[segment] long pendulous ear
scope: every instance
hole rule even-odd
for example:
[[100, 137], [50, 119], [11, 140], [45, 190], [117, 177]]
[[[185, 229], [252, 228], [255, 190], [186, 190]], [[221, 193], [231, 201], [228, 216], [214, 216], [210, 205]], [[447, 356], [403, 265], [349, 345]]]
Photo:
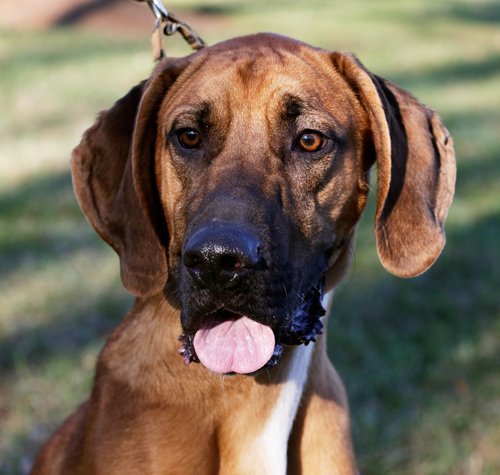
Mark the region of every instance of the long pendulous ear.
[[174, 60], [164, 60], [149, 79], [136, 86], [110, 109], [100, 114], [95, 124], [86, 131], [79, 145], [74, 149], [71, 164], [74, 189], [82, 211], [97, 232], [120, 256], [121, 275], [124, 286], [135, 296], [153, 295], [163, 290], [167, 277], [166, 226], [160, 212], [153, 210], [157, 194], [154, 176], [154, 156], [157, 114], [162, 99], [178, 74], [180, 69]]
[[333, 65], [355, 92], [369, 117], [376, 156], [378, 176], [377, 206], [375, 228], [378, 254], [382, 263], [387, 270], [400, 277], [412, 277], [424, 272], [435, 262], [445, 244], [444, 222], [454, 194], [456, 166], [452, 139], [437, 114], [420, 103], [412, 96], [390, 82], [369, 73], [353, 55], [342, 53], [332, 53]]

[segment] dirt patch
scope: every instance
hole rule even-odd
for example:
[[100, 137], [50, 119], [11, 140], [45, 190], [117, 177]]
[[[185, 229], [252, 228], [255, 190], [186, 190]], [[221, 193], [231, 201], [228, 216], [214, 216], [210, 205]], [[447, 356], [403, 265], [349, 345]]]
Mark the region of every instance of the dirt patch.
[[[52, 0], [48, 1], [38, 0], [0, 0], [0, 27], [18, 30], [43, 30], [56, 27], [74, 27], [94, 31], [118, 33], [123, 35], [134, 36], [148, 34], [152, 31], [154, 16], [146, 4], [130, 0]], [[227, 21], [223, 14], [218, 12], [199, 12], [174, 10], [177, 15], [197, 29], [220, 28], [224, 26]]]

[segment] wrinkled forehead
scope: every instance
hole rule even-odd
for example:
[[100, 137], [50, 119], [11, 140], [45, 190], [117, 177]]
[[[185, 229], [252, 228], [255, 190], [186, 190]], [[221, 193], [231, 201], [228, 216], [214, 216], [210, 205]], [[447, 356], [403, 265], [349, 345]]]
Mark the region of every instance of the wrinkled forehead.
[[355, 99], [348, 86], [332, 65], [326, 52], [304, 46], [289, 48], [259, 45], [259, 47], [244, 47], [209, 51], [204, 55], [195, 59], [178, 80], [177, 87], [167, 97], [162, 109], [166, 116], [172, 118], [184, 114], [196, 114], [200, 116], [219, 112], [223, 115], [229, 111], [234, 115], [242, 115], [265, 118], [287, 116], [295, 116], [311, 113], [324, 113], [333, 114], [339, 122], [347, 121]]

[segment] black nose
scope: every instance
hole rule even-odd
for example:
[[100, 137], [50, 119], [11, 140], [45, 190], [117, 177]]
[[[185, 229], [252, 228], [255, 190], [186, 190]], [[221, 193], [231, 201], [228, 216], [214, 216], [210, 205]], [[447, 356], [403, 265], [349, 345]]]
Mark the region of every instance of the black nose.
[[261, 243], [255, 234], [249, 231], [232, 226], [223, 224], [214, 226], [205, 227], [195, 232], [186, 242], [183, 253], [183, 262], [196, 283], [201, 287], [217, 291], [233, 287], [241, 283], [243, 276], [247, 275], [249, 271], [262, 267], [264, 263], [261, 253]]

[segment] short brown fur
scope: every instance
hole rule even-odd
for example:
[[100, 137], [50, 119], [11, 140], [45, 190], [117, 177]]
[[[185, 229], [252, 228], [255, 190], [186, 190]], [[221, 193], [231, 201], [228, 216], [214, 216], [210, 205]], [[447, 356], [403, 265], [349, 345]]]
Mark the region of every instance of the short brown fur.
[[[436, 114], [394, 85], [368, 72], [351, 54], [331, 53], [274, 35], [255, 35], [225, 42], [182, 59], [163, 59], [151, 76], [105, 112], [87, 132], [73, 154], [72, 167], [76, 194], [83, 211], [96, 230], [120, 255], [123, 285], [138, 298], [132, 309], [109, 338], [97, 364], [94, 386], [90, 397], [42, 448], [31, 474], [236, 474], [266, 473], [266, 461], [246, 450], [265, 425], [283, 386], [291, 360], [300, 348], [288, 346], [280, 363], [253, 376], [219, 376], [198, 364], [185, 365], [179, 355], [180, 309], [175, 278], [191, 216], [223, 190], [223, 199], [233, 204], [240, 199], [280, 203], [282, 212], [302, 237], [312, 244], [325, 229], [332, 229], [332, 245], [326, 286], [331, 289], [342, 277], [349, 264], [357, 223], [365, 206], [372, 162], [378, 166], [377, 212], [375, 226], [378, 251], [383, 265], [391, 272], [405, 278], [422, 272], [434, 262], [444, 245], [444, 220], [453, 195], [455, 168], [452, 140]], [[303, 394], [288, 441], [288, 474], [351, 474], [356, 472], [350, 434], [347, 400], [343, 385], [328, 359], [325, 334], [315, 343]], [[292, 160], [288, 154], [291, 131], [295, 126], [305, 129], [331, 127], [340, 138], [332, 159]], [[180, 156], [167, 137], [177, 122], [185, 126], [205, 120], [212, 126], [203, 165]], [[259, 219], [260, 208], [255, 204], [255, 219]]]

